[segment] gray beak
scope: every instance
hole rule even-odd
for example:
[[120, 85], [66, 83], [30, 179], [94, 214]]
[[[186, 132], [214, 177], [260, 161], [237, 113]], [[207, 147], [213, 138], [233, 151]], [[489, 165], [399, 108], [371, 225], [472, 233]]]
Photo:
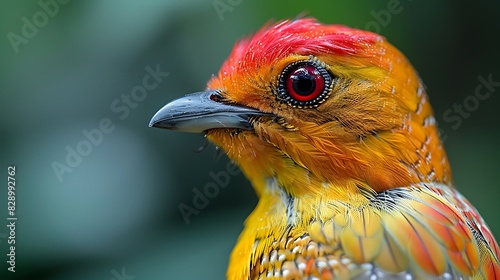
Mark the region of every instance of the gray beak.
[[253, 128], [249, 118], [259, 116], [267, 116], [271, 115], [252, 108], [220, 102], [221, 96], [216, 90], [207, 91], [190, 94], [175, 100], [167, 104], [156, 113], [150, 121], [149, 126], [185, 132], [191, 132], [200, 133], [209, 129], [220, 128], [237, 128], [245, 130], [250, 130]]

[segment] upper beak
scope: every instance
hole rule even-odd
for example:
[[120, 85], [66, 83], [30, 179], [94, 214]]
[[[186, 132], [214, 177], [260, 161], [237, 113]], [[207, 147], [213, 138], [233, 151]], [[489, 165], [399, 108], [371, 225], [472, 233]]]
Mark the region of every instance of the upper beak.
[[250, 118], [256, 116], [271, 115], [255, 109], [247, 107], [231, 104], [226, 104], [219, 101], [221, 98], [220, 94], [213, 90], [186, 95], [167, 104], [156, 113], [150, 121], [149, 126], [186, 132], [193, 132], [200, 133], [209, 129], [220, 128], [236, 128], [248, 130], [252, 129]]

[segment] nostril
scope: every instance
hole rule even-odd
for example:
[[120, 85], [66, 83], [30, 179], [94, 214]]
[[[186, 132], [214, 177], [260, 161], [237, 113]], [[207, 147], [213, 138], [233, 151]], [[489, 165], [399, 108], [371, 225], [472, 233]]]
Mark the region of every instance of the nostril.
[[222, 102], [223, 97], [222, 96], [219, 92], [215, 92], [211, 94], [210, 95], [209, 99], [215, 102]]

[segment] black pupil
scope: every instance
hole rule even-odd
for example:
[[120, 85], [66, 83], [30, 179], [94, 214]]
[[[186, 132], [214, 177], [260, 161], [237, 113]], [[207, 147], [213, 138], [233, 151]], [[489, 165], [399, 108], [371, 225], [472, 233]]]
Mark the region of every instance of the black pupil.
[[294, 73], [291, 77], [291, 79], [293, 79], [292, 85], [293, 89], [298, 95], [305, 96], [309, 95], [315, 91], [316, 85], [314, 78], [315, 77], [306, 71], [308, 70], [302, 69]]

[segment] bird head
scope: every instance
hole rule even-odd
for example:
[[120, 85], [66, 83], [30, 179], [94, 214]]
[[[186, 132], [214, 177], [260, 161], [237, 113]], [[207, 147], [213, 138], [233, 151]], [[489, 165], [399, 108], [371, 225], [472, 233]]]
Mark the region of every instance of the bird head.
[[185, 96], [166, 105], [152, 118], [150, 126], [183, 131], [205, 133], [208, 139], [224, 150], [230, 159], [238, 164], [260, 195], [270, 186], [280, 186], [291, 196], [318, 196], [331, 194], [340, 199], [348, 199], [351, 192], [362, 189], [377, 192], [418, 182], [450, 182], [451, 174], [447, 158], [441, 143], [432, 110], [423, 85], [414, 69], [403, 54], [390, 44], [380, 35], [339, 25], [325, 25], [309, 18], [283, 21], [264, 27], [253, 36], [237, 43], [217, 74], [210, 79], [206, 91]]

